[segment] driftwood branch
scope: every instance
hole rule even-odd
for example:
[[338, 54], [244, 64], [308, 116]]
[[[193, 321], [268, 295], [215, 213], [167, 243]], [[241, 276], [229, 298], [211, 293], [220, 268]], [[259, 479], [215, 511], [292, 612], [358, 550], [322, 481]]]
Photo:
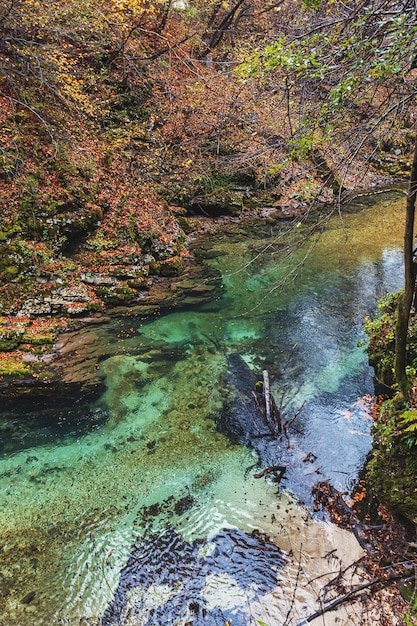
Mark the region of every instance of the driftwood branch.
[[282, 429], [281, 416], [279, 409], [277, 407], [273, 397], [270, 391], [268, 372], [264, 371], [263, 376], [264, 380], [263, 385], [263, 391], [251, 391], [257, 407], [270, 433], [275, 436], [281, 434]]
[[257, 392], [253, 391], [252, 390], [252, 394], [253, 396], [258, 409], [263, 418], [265, 419], [265, 411], [263, 405], [262, 407], [261, 401]]
[[298, 626], [302, 626], [307, 623], [309, 623], [328, 612], [334, 610], [339, 606], [349, 600], [358, 593], [377, 584], [388, 584], [395, 580], [409, 577], [409, 574], [403, 573], [395, 574], [386, 578], [381, 577], [355, 587], [345, 594], [337, 598], [313, 614], [304, 619]]
[[277, 406], [275, 399], [271, 391], [269, 374], [267, 370], [263, 370], [262, 373], [263, 382], [258, 382], [256, 391], [251, 391], [257, 407], [268, 429], [273, 436], [280, 436], [284, 434], [289, 442], [287, 429], [295, 420], [304, 408], [305, 403], [298, 409], [290, 419], [284, 420], [282, 416], [281, 405]]
[[271, 423], [271, 398], [269, 380], [269, 375], [267, 370], [262, 370], [264, 390], [265, 410], [265, 418], [268, 425]]
[[292, 424], [298, 416], [302, 411], [303, 410], [305, 405], [305, 401], [304, 401], [291, 418], [285, 422], [285, 428], [287, 428], [292, 425]]

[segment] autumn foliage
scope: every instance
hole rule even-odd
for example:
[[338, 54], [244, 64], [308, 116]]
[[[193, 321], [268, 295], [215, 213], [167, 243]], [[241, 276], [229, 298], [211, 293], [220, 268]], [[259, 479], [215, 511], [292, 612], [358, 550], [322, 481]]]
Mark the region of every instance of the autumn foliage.
[[[307, 11], [300, 13], [298, 3], [290, 0], [280, 3], [257, 0], [209, 1], [127, 0], [59, 0], [53, 3], [36, 0], [0, 0], [0, 313], [13, 324], [22, 317], [72, 316], [101, 310], [109, 305], [134, 302], [155, 277], [179, 273], [187, 256], [185, 238], [195, 227], [186, 220], [191, 214], [230, 211], [241, 213], [254, 207], [253, 196], [255, 192], [260, 205], [280, 209], [284, 217], [307, 209], [311, 201], [332, 202], [336, 181], [328, 175], [328, 164], [340, 162], [340, 145], [327, 145], [326, 168], [318, 151], [294, 151], [294, 120], [289, 117], [288, 85], [279, 73], [247, 78], [235, 68], [291, 28], [295, 32], [315, 17]], [[348, 184], [365, 184], [379, 177], [378, 168], [369, 165], [366, 174], [353, 171]]]

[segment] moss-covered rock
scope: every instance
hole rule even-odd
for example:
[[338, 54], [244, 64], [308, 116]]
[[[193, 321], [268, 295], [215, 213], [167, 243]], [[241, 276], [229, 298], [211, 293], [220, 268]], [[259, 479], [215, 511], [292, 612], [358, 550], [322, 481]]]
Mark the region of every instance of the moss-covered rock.
[[175, 276], [179, 275], [183, 268], [183, 261], [181, 257], [175, 255], [175, 257], [165, 260], [159, 263], [159, 273], [161, 276], [168, 277]]
[[8, 337], [0, 336], [0, 351], [3, 352], [10, 352], [16, 349], [19, 345], [21, 341], [20, 337], [14, 336]]
[[[377, 380], [390, 388], [394, 386], [394, 369], [395, 335], [396, 312], [399, 293], [389, 294], [380, 300], [378, 307], [378, 315], [372, 320], [366, 317], [364, 329], [370, 339], [367, 348], [370, 364], [374, 367]], [[407, 346], [407, 358], [408, 372], [410, 377], [415, 376], [417, 369], [417, 317], [413, 314], [410, 318]]]
[[[417, 523], [417, 388], [416, 384], [417, 362], [417, 317], [411, 316], [409, 326], [407, 360], [407, 371], [412, 389], [410, 400], [407, 404], [398, 396], [394, 396], [381, 404], [376, 412], [376, 420], [373, 427], [374, 447], [371, 459], [368, 464], [370, 479], [380, 500], [394, 511]], [[379, 315], [373, 320], [366, 319], [365, 328], [369, 338], [368, 351], [370, 364], [374, 367], [377, 379], [395, 392], [394, 367], [396, 310], [398, 298], [398, 294], [389, 294], [379, 302]]]
[[381, 501], [397, 513], [417, 524], [417, 442], [411, 438], [407, 432], [407, 424], [413, 422], [414, 410], [404, 409], [404, 405], [398, 405], [395, 398], [383, 403], [379, 409], [377, 419], [373, 428], [374, 446], [372, 457], [367, 467], [372, 485]]
[[194, 231], [195, 230], [195, 226], [191, 224], [189, 220], [185, 217], [180, 215], [176, 218], [179, 225], [183, 232], [187, 235]]
[[417, 460], [411, 456], [409, 450], [402, 449], [396, 446], [394, 451], [389, 452], [385, 450], [378, 449], [374, 451], [373, 456], [368, 466], [371, 481], [376, 492], [380, 500], [395, 512], [407, 518], [415, 524], [417, 524], [417, 489], [416, 485], [417, 467]]
[[0, 381], [6, 381], [10, 379], [14, 380], [25, 379], [32, 375], [33, 375], [31, 365], [23, 360], [21, 354], [17, 353], [0, 353]]
[[393, 375], [394, 367], [395, 327], [395, 313], [398, 299], [396, 295], [390, 294], [379, 302], [378, 307], [378, 315], [372, 320], [366, 317], [364, 327], [369, 339], [367, 349], [370, 365], [374, 367], [377, 379], [389, 387], [393, 386], [394, 379]]

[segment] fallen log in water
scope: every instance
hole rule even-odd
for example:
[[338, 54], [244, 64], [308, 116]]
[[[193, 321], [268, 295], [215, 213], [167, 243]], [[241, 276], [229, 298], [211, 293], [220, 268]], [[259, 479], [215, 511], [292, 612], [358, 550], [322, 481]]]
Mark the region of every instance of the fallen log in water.
[[[286, 468], [284, 473], [277, 470], [276, 475], [270, 473], [269, 477], [278, 482], [285, 481], [285, 486], [294, 492], [305, 503], [311, 500], [311, 489], [316, 480], [316, 473], [313, 478], [305, 476], [305, 464], [294, 460], [305, 458], [307, 451], [299, 449], [299, 438], [295, 435], [291, 439], [292, 452], [290, 450], [287, 424], [291, 425], [302, 409], [290, 414], [290, 419], [283, 419], [282, 402], [274, 402], [274, 395], [271, 391], [271, 379], [269, 376], [269, 399], [271, 419], [268, 427], [265, 417], [265, 397], [262, 377], [256, 375], [239, 353], [226, 354], [228, 366], [224, 383], [227, 402], [217, 418], [217, 428], [228, 435], [232, 440], [250, 447], [255, 452], [258, 459], [257, 465], [259, 474], [263, 468], [278, 467]], [[275, 414], [275, 424], [271, 418]]]
[[[267, 370], [262, 370], [263, 384], [257, 382], [256, 391], [252, 391], [252, 394], [255, 400], [256, 405], [262, 417], [264, 422], [271, 434], [277, 436], [282, 434], [282, 429], [283, 423], [280, 410], [277, 406], [270, 389], [270, 385], [269, 374]], [[262, 391], [258, 390], [261, 386]]]
[[270, 388], [270, 380], [268, 370], [262, 370], [263, 383], [258, 382], [256, 386], [256, 391], [251, 391], [257, 407], [262, 417], [265, 424], [270, 432], [272, 436], [281, 436], [284, 434], [289, 443], [288, 429], [304, 408], [305, 401], [292, 417], [286, 420], [283, 417], [281, 409], [282, 404], [278, 407]]

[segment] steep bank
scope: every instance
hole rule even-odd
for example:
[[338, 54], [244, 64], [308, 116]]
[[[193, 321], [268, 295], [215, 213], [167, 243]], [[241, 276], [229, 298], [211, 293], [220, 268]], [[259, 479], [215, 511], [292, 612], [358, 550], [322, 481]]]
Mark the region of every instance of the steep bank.
[[[0, 374], [3, 380], [51, 378], [47, 371], [50, 349], [59, 331], [77, 326], [81, 317], [104, 314], [109, 307], [140, 305], [149, 288], [162, 278], [178, 275], [188, 266], [187, 236], [196, 228], [194, 217], [244, 216], [256, 212], [275, 211], [285, 218], [311, 213], [312, 202], [331, 203], [356, 189], [399, 179], [407, 172], [412, 133], [406, 121], [392, 129], [383, 125], [376, 144], [365, 142], [345, 173], [343, 153], [348, 146], [345, 138], [294, 154], [283, 95], [261, 81], [240, 81], [233, 69], [255, 47], [280, 34], [284, 14], [291, 23], [295, 20], [290, 3], [278, 13], [261, 2], [251, 2], [251, 10], [228, 11], [224, 3], [150, 3], [129, 1], [100, 3], [74, 0], [57, 7], [13, 3], [2, 19], [0, 54], [5, 66], [1, 78], [0, 235]], [[349, 125], [360, 121], [360, 111], [349, 110]], [[362, 140], [360, 125], [353, 132]]]
[[370, 361], [374, 367], [381, 386], [381, 394], [375, 413], [373, 457], [369, 464], [369, 472], [376, 490], [387, 505], [398, 513], [406, 517], [415, 524], [417, 523], [417, 489], [416, 485], [417, 465], [416, 447], [417, 443], [417, 384], [416, 373], [417, 343], [417, 321], [414, 313], [410, 318], [408, 341], [408, 373], [411, 383], [410, 397], [408, 402], [400, 401], [395, 394], [397, 390], [393, 380], [396, 294], [389, 294], [379, 303], [379, 313], [373, 321], [368, 320], [365, 327], [370, 339], [368, 350]]

